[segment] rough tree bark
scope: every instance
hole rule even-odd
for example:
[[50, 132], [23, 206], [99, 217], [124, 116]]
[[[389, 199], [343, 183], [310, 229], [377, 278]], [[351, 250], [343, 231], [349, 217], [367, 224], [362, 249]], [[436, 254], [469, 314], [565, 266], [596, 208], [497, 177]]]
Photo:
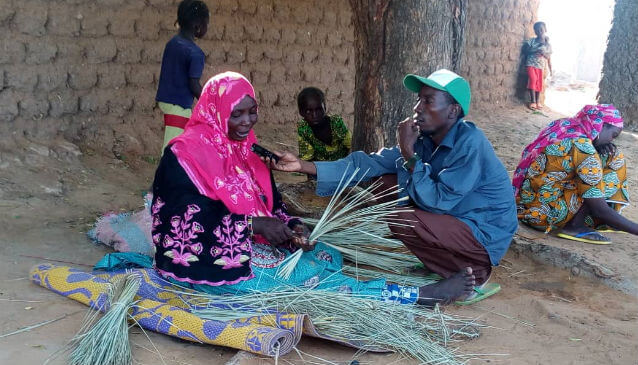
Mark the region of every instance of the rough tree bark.
[[350, 0], [353, 13], [356, 70], [355, 83], [355, 119], [353, 135], [353, 150], [375, 151], [384, 146], [394, 145], [396, 141], [395, 131], [397, 123], [411, 115], [416, 97], [402, 87], [402, 80], [405, 74], [412, 73], [426, 75], [439, 68], [446, 68], [454, 71], [459, 70], [464, 36], [466, 0]]
[[606, 52], [604, 56], [603, 73], [599, 86], [599, 92], [598, 101], [602, 103], [611, 103], [620, 110], [626, 126], [634, 130], [638, 130], [638, 61], [638, 28], [636, 24], [638, 20], [638, 3], [634, 0], [617, 0], [615, 4], [613, 23], [609, 34]]

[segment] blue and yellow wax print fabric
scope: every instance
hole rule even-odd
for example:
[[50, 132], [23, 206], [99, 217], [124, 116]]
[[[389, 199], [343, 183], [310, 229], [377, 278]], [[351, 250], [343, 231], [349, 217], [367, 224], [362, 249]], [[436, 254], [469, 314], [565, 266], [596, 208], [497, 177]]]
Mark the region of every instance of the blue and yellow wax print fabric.
[[[300, 338], [304, 327], [304, 316], [284, 314], [277, 314], [227, 322], [203, 319], [191, 313], [186, 305], [174, 291], [175, 287], [162, 279], [151, 269], [137, 269], [132, 272], [141, 274], [142, 282], [136, 298], [137, 302], [130, 313], [140, 326], [147, 330], [158, 332], [189, 341], [230, 347], [270, 356], [274, 355], [278, 346], [280, 355], [290, 351]], [[36, 283], [57, 293], [75, 300], [101, 311], [108, 311], [108, 289], [111, 283], [122, 278], [127, 273], [121, 272], [106, 273], [96, 275], [68, 267], [43, 264], [31, 269], [31, 280]]]
[[[112, 284], [132, 272], [140, 275], [141, 283], [131, 315], [145, 329], [194, 342], [230, 347], [269, 356], [282, 355], [290, 351], [300, 341], [302, 334], [326, 339], [370, 351], [387, 351], [359, 341], [342, 341], [323, 335], [316, 330], [307, 315], [276, 313], [229, 321], [220, 321], [201, 318], [191, 312], [191, 305], [179, 293], [192, 291], [192, 293], [205, 292], [216, 295], [229, 294], [246, 294], [256, 291], [264, 291], [292, 285], [313, 289], [326, 289], [372, 297], [381, 300], [411, 305], [418, 299], [418, 288], [387, 283], [382, 279], [367, 281], [359, 281], [342, 273], [342, 257], [339, 252], [319, 242], [315, 250], [303, 254], [297, 267], [290, 278], [285, 280], [276, 277], [277, 267], [253, 267], [255, 278], [233, 285], [214, 286], [179, 283], [179, 287], [163, 278], [153, 268], [146, 268], [130, 270], [84, 272], [70, 267], [42, 263], [31, 270], [31, 281], [57, 293], [101, 311], [109, 310], [109, 291]], [[256, 245], [255, 259], [263, 264], [285, 259], [286, 250], [280, 259], [265, 247]]]
[[583, 199], [592, 198], [603, 198], [618, 212], [629, 203], [626, 174], [626, 162], [623, 154], [618, 149], [613, 156], [599, 155], [589, 138], [582, 136], [574, 138], [567, 138], [547, 146], [542, 153], [538, 155], [529, 167], [516, 199], [519, 220], [537, 229], [545, 231], [563, 227], [576, 214], [583, 204]]

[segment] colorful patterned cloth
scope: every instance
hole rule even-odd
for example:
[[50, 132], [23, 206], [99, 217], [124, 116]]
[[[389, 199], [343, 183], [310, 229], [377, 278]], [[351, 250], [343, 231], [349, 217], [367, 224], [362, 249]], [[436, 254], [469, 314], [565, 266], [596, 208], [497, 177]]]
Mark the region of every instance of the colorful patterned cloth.
[[299, 155], [302, 160], [311, 161], [332, 161], [337, 160], [346, 156], [350, 153], [352, 138], [350, 132], [341, 117], [337, 115], [333, 115], [329, 117], [332, 134], [332, 142], [329, 146], [317, 138], [309, 124], [303, 119], [298, 122], [297, 129], [298, 133]]
[[577, 115], [572, 118], [566, 118], [553, 121], [546, 127], [542, 129], [536, 139], [524, 149], [521, 160], [514, 173], [512, 184], [513, 186], [515, 195], [518, 195], [519, 190], [527, 174], [528, 169], [536, 159], [540, 155], [544, 153], [547, 146], [554, 144], [568, 138], [588, 138], [590, 142], [596, 139], [604, 124], [609, 124], [621, 128], [623, 127], [623, 122], [619, 112], [612, 104], [600, 104], [598, 105], [586, 105]]
[[[568, 138], [545, 147], [543, 153], [538, 155], [528, 169], [516, 199], [519, 220], [539, 230], [547, 231], [564, 226], [579, 211], [585, 198], [605, 198], [612, 207], [618, 211], [629, 203], [626, 176], [626, 163], [623, 155], [618, 149], [613, 156], [599, 155], [588, 137], [584, 137]], [[590, 225], [594, 224], [590, 216], [588, 220]]]
[[396, 302], [407, 305], [416, 303], [418, 299], [419, 291], [418, 287], [409, 286], [405, 286], [397, 284], [386, 284], [384, 289], [381, 295], [383, 301], [390, 302]]

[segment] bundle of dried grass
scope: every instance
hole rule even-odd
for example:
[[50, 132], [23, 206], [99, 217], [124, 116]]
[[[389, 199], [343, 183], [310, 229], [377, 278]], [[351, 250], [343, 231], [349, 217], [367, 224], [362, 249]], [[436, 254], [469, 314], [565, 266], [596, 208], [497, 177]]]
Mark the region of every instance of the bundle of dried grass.
[[139, 288], [141, 279], [138, 275], [129, 274], [111, 285], [109, 296], [110, 302], [108, 311], [98, 320], [99, 311], [90, 311], [85, 320], [81, 329], [71, 341], [70, 365], [92, 365], [96, 364], [107, 365], [129, 365], [133, 362], [129, 340], [129, 326], [128, 322], [129, 310], [135, 304], [134, 298]]
[[[393, 248], [401, 247], [400, 242], [386, 237], [389, 232], [387, 225], [404, 225], [410, 223], [400, 221], [393, 216], [398, 213], [412, 210], [405, 207], [398, 207], [399, 203], [408, 199], [407, 197], [389, 200], [381, 203], [376, 203], [381, 199], [396, 195], [399, 191], [397, 186], [387, 189], [376, 194], [371, 193], [380, 189], [381, 182], [372, 183], [366, 188], [354, 189], [360, 186], [361, 180], [352, 182], [359, 171], [358, 167], [350, 177], [343, 175], [334, 194], [320, 219], [316, 222], [310, 221], [314, 227], [309, 237], [310, 241], [321, 239], [325, 243], [341, 252], [349, 260], [371, 265], [395, 272], [403, 272], [405, 268], [413, 266], [419, 262], [414, 256], [398, 252], [379, 250], [378, 245]], [[279, 267], [278, 276], [288, 280], [299, 261], [303, 252], [299, 250], [287, 258]], [[347, 188], [353, 184], [352, 190]]]
[[[359, 225], [329, 232], [322, 237], [321, 241], [341, 252], [345, 260], [355, 263], [374, 267], [397, 274], [405, 274], [421, 262], [413, 255], [407, 252], [402, 242], [396, 239], [388, 238], [391, 234], [386, 220], [372, 221]], [[317, 221], [312, 219], [303, 219], [309, 226], [314, 226]], [[390, 224], [406, 224], [409, 222], [394, 222]]]

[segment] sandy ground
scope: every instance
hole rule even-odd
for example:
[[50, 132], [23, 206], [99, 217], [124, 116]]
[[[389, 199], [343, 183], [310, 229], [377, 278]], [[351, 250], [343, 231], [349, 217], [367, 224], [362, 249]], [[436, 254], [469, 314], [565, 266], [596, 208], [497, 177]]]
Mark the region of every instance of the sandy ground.
[[[82, 305], [31, 284], [28, 279], [29, 267], [51, 258], [90, 266], [109, 250], [89, 242], [85, 235], [96, 216], [104, 212], [137, 209], [142, 205], [141, 193], [150, 185], [155, 161], [148, 159], [109, 160], [87, 150], [81, 152], [68, 143], [53, 141], [46, 145], [26, 144], [24, 150], [8, 154], [0, 151], [0, 225], [0, 328], [0, 336], [27, 326], [59, 318], [54, 322], [30, 331], [0, 338], [0, 364], [39, 364], [64, 346], [78, 329], [86, 310]], [[610, 288], [599, 281], [574, 275], [577, 271], [560, 269], [539, 263], [523, 250], [512, 249], [495, 272], [494, 279], [503, 286], [502, 293], [471, 307], [447, 307], [446, 311], [476, 318], [490, 325], [478, 339], [454, 345], [465, 354], [487, 354], [490, 363], [524, 364], [638, 364], [638, 298]], [[473, 119], [485, 130], [508, 169], [513, 170], [523, 147], [555, 114], [532, 114], [521, 106], [474, 115]], [[148, 334], [153, 344], [137, 329], [132, 329], [133, 356], [140, 364], [160, 364], [161, 360], [153, 349], [153, 345], [159, 349], [166, 364], [224, 364], [236, 354], [236, 350], [187, 343], [153, 333]], [[613, 234], [614, 244], [608, 247], [587, 246], [521, 229], [521, 235], [532, 241], [571, 252], [597, 262], [609, 269], [615, 278], [631, 283], [638, 283], [638, 273], [632, 268], [638, 252], [635, 236]], [[349, 364], [356, 351], [328, 342], [305, 338], [299, 346], [307, 363], [315, 362], [309, 354], [341, 364]], [[638, 155], [638, 136], [625, 133], [617, 141], [633, 167]], [[416, 363], [393, 354], [366, 354], [357, 359], [363, 364]], [[241, 365], [274, 364], [274, 360], [254, 358], [236, 361]], [[304, 363], [296, 353], [280, 358], [279, 363]], [[625, 213], [632, 219], [638, 219], [638, 210], [631, 206]], [[262, 136], [265, 145], [276, 141], [276, 136]], [[53, 360], [54, 364], [67, 363], [63, 356]], [[632, 181], [636, 181], [637, 170], [630, 169]], [[470, 363], [481, 364], [488, 360], [474, 360]]]

